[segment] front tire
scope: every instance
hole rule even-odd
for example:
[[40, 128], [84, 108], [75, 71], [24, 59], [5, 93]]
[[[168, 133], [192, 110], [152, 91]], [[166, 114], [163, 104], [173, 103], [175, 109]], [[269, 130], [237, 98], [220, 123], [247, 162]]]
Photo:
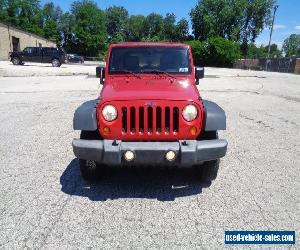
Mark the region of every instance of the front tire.
[[218, 159], [216, 160], [208, 161], [203, 163], [201, 166], [197, 166], [196, 170], [199, 175], [200, 180], [203, 181], [211, 181], [215, 180], [218, 174], [220, 160]]
[[[218, 159], [216, 160], [207, 161], [202, 164], [198, 166], [196, 166], [197, 175], [199, 175], [200, 180], [203, 181], [211, 181], [215, 180], [218, 174], [220, 160]], [[218, 139], [218, 132], [216, 131], [205, 131], [196, 139], [199, 140], [211, 140]]]
[[60, 61], [57, 59], [53, 59], [52, 62], [51, 62], [53, 67], [60, 67], [61, 65]]
[[17, 57], [13, 57], [15, 58], [12, 58], [12, 61], [13, 65], [20, 65], [21, 64], [21, 60]]
[[[89, 182], [94, 181], [96, 181], [100, 176], [100, 170], [101, 166], [96, 162], [92, 160], [89, 160], [79, 159], [79, 165], [82, 178]], [[98, 131], [82, 131], [80, 137], [80, 139], [89, 140], [99, 140], [102, 138], [101, 137]]]

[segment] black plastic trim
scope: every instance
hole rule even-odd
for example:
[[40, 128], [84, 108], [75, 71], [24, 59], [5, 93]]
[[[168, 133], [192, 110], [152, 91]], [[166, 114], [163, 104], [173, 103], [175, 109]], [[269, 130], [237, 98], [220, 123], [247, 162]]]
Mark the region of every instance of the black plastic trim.
[[205, 124], [204, 129], [205, 131], [209, 131], [226, 130], [226, 116], [224, 110], [215, 103], [207, 100], [203, 100], [203, 104], [205, 108]]
[[97, 130], [97, 124], [96, 109], [97, 105], [100, 100], [99, 97], [98, 99], [92, 100], [85, 102], [80, 106], [77, 108], [74, 114], [73, 122], [73, 126], [74, 130], [78, 130], [93, 131]]
[[[190, 140], [170, 142], [127, 142], [111, 140], [90, 140], [74, 139], [72, 143], [75, 156], [80, 159], [91, 160], [108, 165], [124, 165], [128, 164], [133, 165], [175, 165], [181, 167], [190, 167], [204, 162], [221, 158], [226, 155], [227, 147], [227, 141], [222, 139], [198, 141], [196, 140]], [[127, 149], [133, 151], [136, 157], [133, 161], [127, 162], [122, 158]], [[176, 159], [172, 162], [168, 162], [165, 158], [166, 153], [170, 150], [174, 151], [176, 154]]]

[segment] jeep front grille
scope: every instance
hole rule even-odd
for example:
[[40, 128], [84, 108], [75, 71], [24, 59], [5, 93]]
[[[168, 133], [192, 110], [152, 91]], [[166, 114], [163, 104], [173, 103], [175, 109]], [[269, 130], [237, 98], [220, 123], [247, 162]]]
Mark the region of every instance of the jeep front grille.
[[133, 134], [137, 133], [142, 134], [146, 133], [151, 135], [153, 132], [160, 133], [171, 133], [175, 134], [179, 132], [179, 107], [166, 107], [154, 106], [156, 107], [142, 106], [138, 107], [134, 106], [130, 106], [128, 107], [122, 107], [122, 133], [125, 134], [129, 133]]

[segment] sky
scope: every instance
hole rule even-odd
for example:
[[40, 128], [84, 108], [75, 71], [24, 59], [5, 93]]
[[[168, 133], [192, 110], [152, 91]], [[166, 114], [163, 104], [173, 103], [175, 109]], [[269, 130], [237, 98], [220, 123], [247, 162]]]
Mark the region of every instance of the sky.
[[[108, 0], [94, 0], [101, 9], [105, 9], [113, 5], [125, 7], [128, 10], [129, 14], [136, 15], [138, 14], [147, 15], [152, 12], [155, 12], [164, 15], [169, 12], [173, 12], [176, 16], [178, 20], [183, 17], [190, 21], [189, 14], [190, 10], [195, 6], [198, 1], [196, 0]], [[272, 43], [276, 43], [281, 47], [284, 40], [286, 38], [293, 33], [300, 34], [300, 0], [276, 0], [279, 7], [276, 14], [272, 39]], [[269, 29], [265, 29], [256, 40], [256, 45], [268, 45], [270, 31]], [[59, 5], [64, 11], [68, 11], [73, 0], [52, 0], [55, 5]], [[50, 1], [50, 0], [41, 0], [42, 5], [43, 4]]]

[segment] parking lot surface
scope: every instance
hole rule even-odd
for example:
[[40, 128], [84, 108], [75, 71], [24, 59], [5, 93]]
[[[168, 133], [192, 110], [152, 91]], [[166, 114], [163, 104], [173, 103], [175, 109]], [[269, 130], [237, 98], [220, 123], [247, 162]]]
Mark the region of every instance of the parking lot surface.
[[[202, 97], [216, 102], [226, 111], [228, 129], [220, 133], [220, 137], [229, 140], [228, 152], [221, 162], [219, 174], [213, 183], [200, 183], [193, 171], [147, 170], [142, 169], [109, 171], [97, 183], [89, 184], [81, 179], [77, 160], [72, 153], [71, 140], [80, 134], [72, 129], [73, 112], [83, 101], [96, 98], [100, 88], [98, 79], [87, 75], [71, 76], [0, 77], [0, 84], [0, 223], [0, 249], [31, 248], [56, 249], [75, 248], [99, 248], [106, 249], [119, 248], [218, 249], [222, 248], [237, 249], [241, 247], [224, 246], [224, 230], [295, 230], [297, 235], [296, 244], [292, 249], [299, 248], [300, 214], [300, 76], [287, 74], [208, 68], [206, 77], [199, 86]], [[94, 72], [95, 67], [85, 66], [87, 71]], [[32, 66], [39, 76], [39, 66]], [[281, 244], [278, 249], [291, 248]]]

